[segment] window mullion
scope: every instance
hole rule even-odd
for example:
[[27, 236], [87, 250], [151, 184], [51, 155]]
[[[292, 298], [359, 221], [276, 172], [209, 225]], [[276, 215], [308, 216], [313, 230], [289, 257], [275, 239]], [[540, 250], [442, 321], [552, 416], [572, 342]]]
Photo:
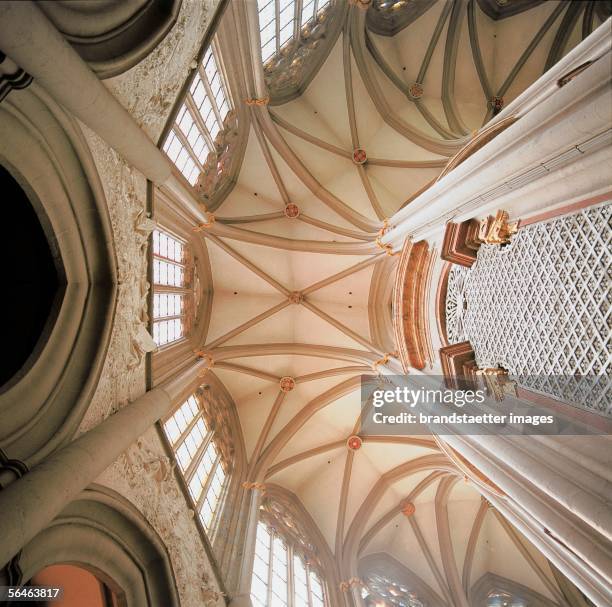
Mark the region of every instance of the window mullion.
[[202, 414], [200, 410], [197, 415], [191, 420], [185, 430], [184, 430], [173, 444], [173, 449], [178, 448], [184, 441], [189, 433], [196, 424], [198, 420], [202, 418]]
[[189, 288], [183, 287], [177, 287], [172, 285], [168, 285], [156, 283], [154, 283], [154, 294], [179, 294], [188, 296], [192, 294], [194, 290]]
[[270, 529], [271, 533], [270, 532], [269, 554], [268, 577], [268, 589], [267, 604], [270, 605], [272, 601], [272, 580], [273, 574], [274, 554], [273, 556], [274, 540], [276, 534], [274, 530]]
[[158, 316], [154, 317], [154, 321], [161, 321], [172, 320], [181, 319], [186, 315], [184, 314], [179, 314], [181, 315], [162, 316]]
[[275, 26], [276, 36], [275, 40], [276, 46], [276, 53], [280, 52], [280, 0], [275, 0]]
[[[207, 127], [200, 112], [197, 108], [193, 99], [190, 93], [188, 93], [185, 99], [185, 103], [190, 111], [202, 135], [205, 139], [209, 151], [214, 150], [214, 144]], [[200, 77], [206, 91], [206, 95], [211, 103], [212, 105], [212, 100], [210, 95], [210, 91], [205, 74], [200, 71]]]
[[[220, 461], [221, 457], [219, 453], [218, 453], [214, 463], [208, 475], [205, 483], [202, 489], [202, 492], [200, 498], [197, 503], [197, 508], [199, 512], [202, 505], [207, 496], [209, 490], [213, 479], [217, 469], [217, 466], [220, 465]], [[216, 508], [216, 504], [213, 513], [213, 519], [214, 519]]]
[[154, 253], [153, 256], [155, 258], [168, 263], [176, 266], [185, 267], [185, 263], [179, 262], [169, 257], [167, 257], [157, 253]]
[[[223, 121], [221, 117], [220, 111], [217, 105], [216, 99], [213, 94], [210, 83], [206, 74], [202, 75], [201, 73], [201, 78], [211, 105], [220, 129], [222, 127]], [[220, 79], [221, 81], [221, 76], [215, 59], [215, 65]], [[215, 149], [214, 142], [211, 137], [211, 150]], [[223, 91], [223, 84], [224, 83], [220, 82], [221, 87]]]
[[294, 20], [295, 18], [294, 25], [294, 40], [300, 40], [301, 27], [303, 0], [296, 0], [294, 6]]
[[188, 484], [191, 480], [212, 438], [213, 432], [209, 430], [202, 443], [196, 452], [189, 465], [185, 471], [184, 476]]
[[187, 151], [192, 160], [196, 165], [201, 172], [203, 172], [203, 166], [196, 155], [187, 138], [177, 126], [174, 130], [175, 134]]
[[287, 545], [287, 561], [288, 565], [287, 572], [288, 603], [288, 607], [294, 607], [295, 603], [294, 571], [293, 566], [293, 546]]
[[313, 607], [312, 593], [311, 589], [310, 578], [310, 566], [307, 564], [305, 564], [306, 577], [307, 597], [309, 607]]

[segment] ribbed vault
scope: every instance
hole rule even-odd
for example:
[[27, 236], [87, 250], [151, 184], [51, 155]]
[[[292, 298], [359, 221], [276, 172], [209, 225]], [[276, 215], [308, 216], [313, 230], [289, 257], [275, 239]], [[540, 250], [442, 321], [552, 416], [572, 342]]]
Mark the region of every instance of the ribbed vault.
[[202, 350], [211, 359], [211, 372], [224, 384], [237, 405], [249, 463], [249, 481], [273, 483], [295, 495], [309, 513], [337, 562], [342, 580], [358, 575], [361, 559], [383, 552], [412, 573], [434, 604], [469, 606], [473, 585], [488, 574], [516, 581], [551, 604], [567, 605], [545, 560], [494, 511], [429, 437], [367, 437], [358, 451], [347, 449], [346, 439], [359, 432], [360, 374], [400, 372], [390, 328], [390, 285], [397, 257], [378, 240], [388, 227], [388, 218], [436, 179], [454, 154], [483, 126], [600, 23], [601, 15], [589, 3], [527, 2], [520, 13], [490, 16], [491, 2], [460, 1], [403, 3], [393, 24], [381, 18], [382, 3], [334, 3], [335, 18], [343, 20], [337, 34], [321, 40], [321, 65], [300, 84], [297, 71], [292, 87], [269, 99], [275, 61], [263, 68], [260, 54], [255, 3], [230, 2], [216, 36], [225, 71], [237, 76], [231, 86], [245, 142], [243, 162], [233, 175], [233, 190], [211, 197], [208, 209], [215, 208], [215, 221], [201, 230], [209, 254], [214, 294], [208, 330]]

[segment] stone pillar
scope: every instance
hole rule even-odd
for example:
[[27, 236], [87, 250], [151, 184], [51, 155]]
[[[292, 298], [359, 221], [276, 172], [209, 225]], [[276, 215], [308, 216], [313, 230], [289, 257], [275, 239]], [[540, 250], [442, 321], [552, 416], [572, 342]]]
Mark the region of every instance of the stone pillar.
[[53, 454], [22, 477], [13, 482], [0, 492], [0, 568], [10, 561], [19, 550], [41, 531], [62, 511], [64, 507], [92, 482], [125, 450], [154, 423], [168, 411], [171, 405], [171, 399], [167, 391], [157, 388], [142, 396]]
[[191, 194], [173, 174], [172, 164], [144, 132], [125, 109], [115, 98], [37, 6], [31, 1], [10, 1], [0, 2], [0, 50], [25, 71], [58, 102], [101, 137], [129, 163], [157, 185], [164, 185], [203, 223], [207, 218]]
[[[391, 227], [380, 240], [398, 250], [409, 235], [413, 241], [430, 238], [441, 231], [448, 220], [458, 223], [476, 216], [493, 213], [498, 209], [508, 210], [512, 218], [524, 218], [531, 214], [609, 191], [609, 108], [612, 103], [610, 84], [612, 77], [609, 26], [607, 22], [594, 32], [491, 121], [488, 126], [513, 114], [518, 119], [398, 212], [390, 220]], [[595, 60], [590, 66], [562, 88], [557, 83], [557, 79], [587, 60]]]
[[[482, 436], [474, 435], [466, 436], [444, 435], [443, 440], [479, 471], [487, 482], [491, 482], [503, 492], [485, 490], [484, 494], [495, 507], [565, 575], [597, 605], [612, 605], [612, 524], [609, 507], [612, 500], [612, 490], [610, 436], [556, 437]], [[476, 474], [474, 480], [482, 490], [487, 484]]]
[[247, 515], [245, 538], [242, 557], [240, 566], [238, 592], [232, 599], [230, 603], [230, 607], [252, 607], [252, 603], [250, 595], [251, 578], [254, 560], [256, 543], [257, 525], [259, 517], [259, 509], [262, 493], [260, 487], [255, 486], [247, 489], [250, 493], [249, 498], [249, 506], [247, 511]]

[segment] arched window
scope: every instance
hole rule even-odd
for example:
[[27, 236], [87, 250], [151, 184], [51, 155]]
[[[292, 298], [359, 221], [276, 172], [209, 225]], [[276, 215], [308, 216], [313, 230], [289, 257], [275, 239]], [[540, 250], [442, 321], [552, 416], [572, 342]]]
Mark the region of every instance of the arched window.
[[485, 607], [527, 607], [528, 603], [522, 599], [509, 592], [502, 590], [494, 589], [487, 594]]
[[205, 175], [210, 174], [211, 164], [216, 167], [218, 153], [222, 147], [226, 132], [235, 128], [235, 112], [231, 111], [231, 101], [226, 84], [219, 68], [219, 63], [211, 47], [206, 52], [197, 70], [162, 148], [188, 182], [193, 186]]
[[311, 23], [331, 5], [331, 0], [304, 0], [300, 2], [293, 0], [258, 0], [259, 23], [262, 58], [263, 64], [274, 57], [288, 43], [293, 40], [299, 40], [302, 30]]
[[216, 431], [220, 421], [215, 418], [214, 407], [204, 395], [204, 390], [200, 389], [187, 398], [163, 424], [163, 428], [175, 454], [176, 460], [184, 478], [197, 513], [208, 535], [214, 534], [214, 528], [231, 472], [233, 448], [228, 439], [228, 432]]
[[196, 307], [197, 277], [192, 257], [185, 242], [166, 232], [155, 229], [153, 234], [153, 335], [155, 343], [160, 347], [176, 341], [188, 335], [192, 325]]
[[369, 607], [428, 607], [428, 603], [421, 597], [417, 591], [389, 577], [379, 573], [374, 573], [366, 577], [366, 584], [362, 589], [362, 597], [365, 603]]
[[315, 548], [305, 537], [300, 525], [285, 507], [269, 500], [262, 505], [258, 524], [254, 563], [251, 587], [251, 598], [255, 607], [329, 607], [324, 580], [320, 575], [321, 567], [317, 561]]

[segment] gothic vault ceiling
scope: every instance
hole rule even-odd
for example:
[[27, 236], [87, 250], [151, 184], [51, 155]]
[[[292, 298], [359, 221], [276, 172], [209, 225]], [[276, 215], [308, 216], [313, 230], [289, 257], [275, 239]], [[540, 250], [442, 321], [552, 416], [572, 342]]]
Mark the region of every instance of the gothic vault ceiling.
[[[383, 222], [438, 176], [448, 160], [480, 129], [595, 27], [601, 19], [588, 3], [531, 2], [520, 12], [495, 19], [482, 9], [495, 10], [495, 2], [439, 2], [398, 7], [395, 20], [384, 19], [385, 3], [377, 2], [370, 12], [336, 3], [332, 9], [339, 21], [317, 51], [317, 71], [305, 73], [299, 61], [291, 78], [277, 81], [289, 62], [272, 60], [264, 72], [252, 26], [258, 15], [254, 3], [230, 3], [216, 38], [227, 74], [236, 74], [231, 85], [245, 139], [244, 155], [229, 195], [209, 202], [216, 215], [215, 230], [206, 236], [214, 294], [205, 349], [214, 357], [214, 373], [230, 391], [239, 413], [252, 479], [277, 484], [296, 493], [339, 561], [384, 551], [418, 575], [438, 597], [448, 598], [447, 579], [453, 566], [472, 584], [488, 572], [520, 582], [550, 600], [559, 600], [549, 576], [541, 574], [545, 560], [481, 502], [478, 491], [461, 480], [449, 481], [436, 443], [431, 437], [367, 438], [359, 451], [347, 450], [346, 439], [359, 431], [359, 376], [395, 349], [390, 330], [390, 286], [395, 260], [374, 243]], [[273, 92], [270, 104], [243, 105], [242, 100], [265, 98], [265, 82]], [[409, 496], [417, 509], [413, 517], [405, 517], [398, 505]], [[280, 377], [295, 378], [295, 387], [286, 393], [279, 385]], [[355, 148], [368, 155], [365, 165], [352, 161]], [[398, 372], [398, 363], [392, 358], [381, 367]], [[231, 45], [236, 36], [241, 40], [239, 52]]]

